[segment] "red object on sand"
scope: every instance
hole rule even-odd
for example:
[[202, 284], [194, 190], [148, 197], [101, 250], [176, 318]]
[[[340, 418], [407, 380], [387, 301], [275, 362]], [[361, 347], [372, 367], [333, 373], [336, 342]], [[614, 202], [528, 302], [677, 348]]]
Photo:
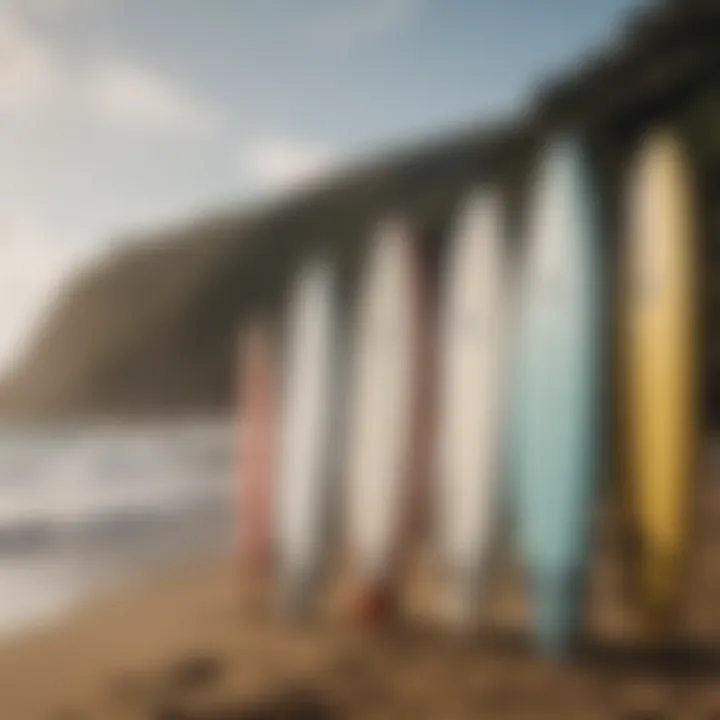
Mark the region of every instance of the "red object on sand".
[[384, 586], [376, 585], [372, 587], [362, 587], [356, 593], [353, 599], [352, 613], [355, 620], [359, 625], [372, 629], [379, 628], [394, 620], [398, 612], [397, 591], [392, 585]]

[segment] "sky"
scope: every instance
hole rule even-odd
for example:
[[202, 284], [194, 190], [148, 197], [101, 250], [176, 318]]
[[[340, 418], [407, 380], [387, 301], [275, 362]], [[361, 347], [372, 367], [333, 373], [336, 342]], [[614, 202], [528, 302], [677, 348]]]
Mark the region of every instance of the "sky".
[[608, 42], [629, 10], [640, 7], [642, 0], [0, 0], [0, 370], [14, 361], [74, 267], [92, 261], [136, 232], [232, 203], [240, 205], [285, 193], [334, 166], [474, 121], [490, 120], [523, 107], [540, 81], [571, 68], [585, 53]]

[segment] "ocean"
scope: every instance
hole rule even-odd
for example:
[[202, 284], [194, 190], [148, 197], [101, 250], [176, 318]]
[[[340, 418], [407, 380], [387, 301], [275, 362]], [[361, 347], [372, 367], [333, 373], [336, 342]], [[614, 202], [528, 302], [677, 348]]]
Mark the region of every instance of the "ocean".
[[101, 426], [29, 430], [0, 430], [0, 637], [54, 620], [92, 597], [138, 579], [167, 571], [180, 565], [221, 556], [232, 550], [236, 509], [234, 473], [237, 428], [232, 419], [155, 425]]

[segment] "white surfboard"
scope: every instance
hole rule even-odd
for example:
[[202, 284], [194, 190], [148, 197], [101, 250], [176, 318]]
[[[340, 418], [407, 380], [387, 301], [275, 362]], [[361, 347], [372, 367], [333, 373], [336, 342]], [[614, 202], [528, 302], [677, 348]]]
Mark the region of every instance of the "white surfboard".
[[382, 224], [374, 241], [360, 290], [356, 317], [351, 407], [348, 427], [347, 528], [349, 549], [354, 561], [360, 588], [359, 601], [372, 607], [379, 597], [381, 606], [393, 581], [394, 565], [407, 521], [405, 515], [411, 496], [409, 485], [416, 420], [416, 405], [420, 342], [419, 313], [420, 290], [418, 257], [407, 227], [398, 219]]
[[476, 622], [478, 598], [490, 558], [500, 510], [499, 467], [504, 398], [505, 340], [508, 316], [501, 206], [499, 198], [490, 190], [478, 190], [471, 195], [462, 210], [452, 244], [444, 281], [440, 335], [438, 461], [436, 480], [437, 516], [441, 560], [449, 576], [444, 586], [448, 588], [448, 609], [451, 621], [465, 627]]
[[284, 605], [292, 613], [305, 611], [325, 558], [329, 484], [331, 479], [333, 403], [336, 330], [334, 281], [331, 266], [318, 261], [301, 269], [293, 287], [289, 302], [278, 481], [278, 524], [281, 584]]

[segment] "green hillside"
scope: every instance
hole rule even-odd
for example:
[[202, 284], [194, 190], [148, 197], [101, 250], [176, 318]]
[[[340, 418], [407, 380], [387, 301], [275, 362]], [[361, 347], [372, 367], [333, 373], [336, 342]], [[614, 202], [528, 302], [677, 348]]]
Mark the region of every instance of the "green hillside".
[[[470, 127], [415, 147], [408, 147], [357, 168], [348, 168], [294, 197], [264, 207], [226, 210], [135, 241], [72, 279], [59, 296], [53, 312], [40, 327], [26, 357], [0, 387], [0, 410], [6, 417], [40, 419], [99, 414], [121, 415], [216, 412], [232, 406], [236, 339], [239, 325], [254, 312], [277, 313], [289, 275], [302, 259], [315, 252], [325, 252], [336, 261], [349, 291], [372, 226], [384, 215], [398, 211], [408, 216], [434, 259], [441, 250], [444, 231], [465, 189], [482, 180], [493, 180], [504, 188], [514, 238], [521, 228], [524, 193], [535, 149], [555, 130], [573, 129], [584, 134], [594, 151], [604, 192], [610, 254], [613, 248], [617, 183], [629, 153], [648, 125], [669, 119], [683, 131], [697, 166], [703, 249], [712, 260], [720, 223], [716, 210], [720, 199], [720, 1], [686, 0], [632, 18], [608, 52], [581, 59], [571, 77], [554, 79], [528, 102], [526, 111], [498, 127]], [[720, 343], [715, 343], [711, 319], [717, 317], [712, 292], [707, 291], [707, 402], [719, 397]], [[720, 263], [707, 261], [708, 289], [712, 291], [714, 270]]]

